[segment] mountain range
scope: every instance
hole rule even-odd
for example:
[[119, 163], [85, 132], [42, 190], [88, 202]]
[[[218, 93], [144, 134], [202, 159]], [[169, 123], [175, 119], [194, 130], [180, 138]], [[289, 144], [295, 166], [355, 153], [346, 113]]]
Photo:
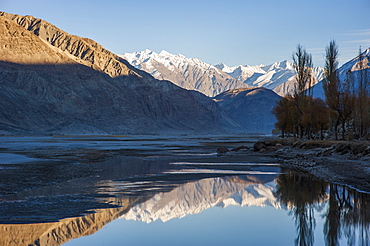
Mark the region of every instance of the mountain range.
[[158, 54], [150, 50], [145, 50], [141, 52], [127, 53], [119, 56], [126, 60], [136, 68], [147, 72], [157, 79], [170, 81], [179, 86], [185, 89], [198, 91], [210, 97], [216, 96], [218, 94], [227, 90], [236, 88], [245, 87], [246, 85], [217, 68], [198, 59], [194, 58], [187, 58], [181, 54], [177, 55], [170, 54], [169, 52], [163, 51]]
[[0, 98], [0, 133], [36, 134], [55, 133], [71, 134], [142, 133], [198, 132], [207, 133], [215, 133], [244, 130], [237, 121], [210, 98], [198, 92], [185, 90], [168, 81], [155, 79], [145, 72], [135, 68], [122, 58], [105, 49], [93, 40], [72, 35], [43, 20], [30, 16], [22, 16], [0, 12]]
[[[196, 58], [188, 58], [180, 54], [175, 55], [163, 50], [159, 54], [150, 50], [145, 50], [140, 52], [126, 53], [120, 56], [125, 59], [136, 68], [141, 69], [149, 73], [154, 77], [158, 79], [168, 80], [183, 88], [198, 91], [208, 96], [213, 97], [221, 93], [231, 89], [258, 87], [263, 87], [272, 90], [282, 97], [291, 93], [294, 87], [294, 77], [296, 72], [292, 63], [286, 60], [268, 65], [258, 65], [254, 66], [242, 65], [230, 67], [222, 63], [215, 65], [208, 64]], [[315, 66], [314, 71], [315, 83], [323, 79], [323, 69]]]
[[[126, 134], [217, 133], [246, 132], [272, 133], [276, 119], [270, 112], [280, 97], [289, 93], [293, 87], [295, 72], [291, 63], [287, 61], [278, 62], [270, 65], [228, 67], [224, 64], [210, 65], [198, 59], [173, 54], [163, 51], [158, 54], [149, 50], [121, 55], [117, 55], [107, 50], [101, 45], [90, 39], [69, 34], [44, 20], [29, 16], [24, 16], [0, 12], [0, 98], [0, 134]], [[357, 76], [355, 59], [343, 65], [340, 75], [342, 80], [350, 67]], [[324, 95], [320, 81], [314, 88], [314, 96]], [[322, 79], [324, 71], [320, 68], [315, 68], [316, 82]]]
[[[232, 67], [229, 67], [222, 63], [215, 66], [231, 76], [237, 79], [247, 85], [251, 87], [263, 87], [272, 90], [281, 96], [285, 96], [289, 94], [292, 94], [294, 87], [296, 71], [295, 71], [293, 63], [286, 60], [278, 62], [268, 65], [245, 66], [241, 65]], [[324, 75], [324, 70], [320, 67], [314, 67], [313, 72], [315, 80], [314, 81], [315, 84], [322, 80]]]

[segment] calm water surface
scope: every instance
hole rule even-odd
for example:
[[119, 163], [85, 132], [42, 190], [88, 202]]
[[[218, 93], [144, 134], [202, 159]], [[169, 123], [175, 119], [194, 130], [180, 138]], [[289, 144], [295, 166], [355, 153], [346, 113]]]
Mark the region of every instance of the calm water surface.
[[7, 245], [211, 245], [369, 245], [370, 223], [370, 195], [319, 180], [312, 176], [283, 169], [271, 159], [250, 155], [242, 151], [219, 157], [215, 152], [218, 146], [236, 147], [241, 145], [251, 146], [260, 136], [164, 137], [153, 136], [73, 137], [26, 138], [2, 138], [0, 145], [7, 153], [0, 153], [1, 168], [20, 168], [16, 165], [33, 165], [32, 160], [21, 153], [59, 148], [61, 152], [72, 149], [126, 150], [92, 166], [106, 171], [92, 177], [68, 180], [20, 192], [16, 195], [0, 196], [0, 206], [4, 212], [0, 214], [0, 244]]

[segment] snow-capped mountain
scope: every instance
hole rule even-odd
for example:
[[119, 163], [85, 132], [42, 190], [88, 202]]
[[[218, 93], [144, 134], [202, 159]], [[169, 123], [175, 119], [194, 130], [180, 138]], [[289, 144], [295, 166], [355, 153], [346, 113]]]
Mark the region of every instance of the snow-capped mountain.
[[[215, 65], [208, 64], [196, 58], [187, 58], [181, 54], [174, 55], [166, 51], [161, 51], [159, 54], [150, 50], [145, 50], [140, 52], [126, 53], [120, 56], [126, 60], [136, 68], [147, 72], [157, 79], [168, 80], [181, 87], [190, 90], [196, 90], [208, 96], [212, 97], [228, 90], [248, 87], [264, 87], [272, 90], [281, 96], [291, 93], [294, 87], [294, 77], [296, 73], [292, 63], [286, 60], [268, 65], [258, 65], [254, 66], [242, 65], [230, 67], [223, 63]], [[321, 80], [323, 75], [323, 69], [319, 67], [314, 67], [315, 83]]]
[[245, 87], [245, 84], [222, 71], [221, 71], [214, 66], [203, 62], [199, 59], [195, 58], [187, 58], [181, 54], [177, 55], [170, 54], [170, 53], [162, 50], [159, 54], [150, 50], [143, 50], [145, 51], [130, 53], [126, 53], [120, 56], [136, 68], [143, 70], [151, 74], [154, 78], [162, 80], [168, 80], [181, 87], [190, 90], [196, 90], [208, 96], [212, 97], [224, 91], [236, 88]]
[[[359, 62], [360, 61], [359, 56], [356, 56], [356, 57], [344, 64], [338, 69], [338, 73], [339, 79], [341, 83], [344, 83], [347, 78], [347, 71], [351, 71], [353, 75], [355, 89], [356, 88], [358, 87], [358, 83], [356, 83], [356, 82], [358, 78], [360, 69]], [[368, 48], [362, 52], [363, 66], [364, 69], [368, 72], [363, 75], [368, 76], [366, 81], [370, 81], [370, 48]], [[320, 98], [325, 99], [325, 94], [323, 88], [323, 83], [321, 80], [320, 82], [316, 84], [313, 88], [313, 95]]]
[[280, 209], [281, 205], [274, 194], [276, 188], [274, 182], [265, 183], [265, 184], [248, 181], [237, 178], [237, 181], [219, 177], [199, 180], [200, 181], [186, 183], [176, 188], [169, 192], [164, 192], [158, 193], [148, 200], [131, 208], [128, 212], [120, 217], [124, 219], [129, 220], [143, 221], [149, 223], [158, 220], [165, 222], [175, 218], [182, 218], [190, 214], [197, 214], [209, 208], [217, 206], [224, 208], [230, 205], [247, 206], [272, 206]]
[[[244, 83], [250, 87], [264, 87], [272, 90], [281, 96], [286, 95], [293, 92], [294, 86], [294, 77], [296, 72], [292, 63], [286, 60], [274, 63], [270, 65], [242, 66], [242, 65], [231, 67], [221, 63], [215, 66], [226, 73]], [[319, 67], [315, 67], [313, 71], [315, 78], [315, 83], [323, 79], [323, 69]]]

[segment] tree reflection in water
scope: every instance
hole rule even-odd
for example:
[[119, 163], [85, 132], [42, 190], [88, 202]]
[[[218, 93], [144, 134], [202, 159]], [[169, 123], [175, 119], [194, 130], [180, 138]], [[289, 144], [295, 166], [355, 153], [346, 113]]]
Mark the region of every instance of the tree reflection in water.
[[282, 204], [286, 205], [290, 210], [290, 214], [293, 215], [296, 224], [297, 236], [295, 240], [295, 245], [306, 246], [314, 245], [314, 231], [315, 227], [314, 206], [318, 207], [321, 202], [326, 198], [326, 190], [327, 184], [311, 176], [297, 173], [290, 173], [288, 174], [279, 175], [276, 181], [277, 187], [276, 193], [278, 198]]
[[342, 236], [345, 237], [347, 245], [370, 245], [370, 194], [362, 193], [334, 184], [329, 184], [312, 176], [299, 173], [291, 172], [291, 173], [279, 175], [276, 181], [277, 187], [276, 194], [279, 201], [290, 209], [290, 213], [295, 219], [297, 234], [295, 241], [295, 245], [306, 246], [314, 245], [314, 237], [315, 223], [314, 210], [322, 214], [325, 221], [323, 233], [324, 233], [325, 243], [328, 246], [337, 246]]
[[324, 215], [326, 220], [324, 227], [324, 232], [326, 240], [326, 244], [330, 246], [335, 245], [339, 245], [338, 241], [343, 233], [347, 241], [347, 245], [370, 245], [370, 203], [370, 194], [362, 193], [356, 191], [347, 189], [337, 185], [331, 184], [330, 187], [330, 198], [329, 198], [327, 211]]

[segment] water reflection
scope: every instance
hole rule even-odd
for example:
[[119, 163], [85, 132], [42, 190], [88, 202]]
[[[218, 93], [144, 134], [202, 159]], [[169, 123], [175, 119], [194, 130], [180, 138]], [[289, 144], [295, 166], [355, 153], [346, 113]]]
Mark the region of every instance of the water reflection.
[[338, 239], [343, 235], [347, 240], [347, 245], [370, 245], [370, 198], [369, 194], [360, 193], [353, 190], [348, 190], [336, 185], [332, 184], [330, 186], [330, 196], [327, 210], [325, 214], [326, 218], [324, 230], [327, 245], [338, 245]]
[[296, 234], [295, 245], [314, 245], [314, 234], [316, 223], [314, 214], [316, 210], [325, 220], [323, 227], [323, 232], [326, 245], [331, 246], [339, 245], [341, 239], [345, 239], [346, 245], [370, 245], [370, 195], [366, 193], [361, 193], [356, 191], [339, 185], [327, 183], [319, 180], [314, 177], [297, 173], [280, 175], [276, 180], [277, 188], [276, 193], [279, 201], [287, 206], [290, 210], [289, 214], [294, 217], [296, 228]]
[[[273, 182], [275, 176], [268, 177], [264, 176], [260, 177], [244, 176], [236, 176], [209, 178], [185, 181], [184, 177], [170, 181], [168, 176], [150, 176], [133, 179], [101, 182], [98, 191], [108, 190], [110, 194], [115, 187], [122, 192], [122, 187], [129, 187], [130, 192], [118, 194], [116, 198], [106, 198], [105, 203], [117, 204], [122, 207], [105, 209], [97, 209], [95, 213], [80, 217], [62, 219], [58, 222], [14, 224], [0, 224], [0, 245], [61, 245], [72, 239], [92, 234], [99, 230], [108, 223], [118, 218], [144, 221], [148, 223], [158, 220], [165, 222], [174, 218], [181, 218], [191, 214], [196, 214], [214, 206], [225, 207], [232, 205], [248, 206], [252, 205], [259, 206], [272, 206], [281, 208], [274, 195], [275, 186]], [[159, 185], [160, 189], [152, 189]], [[51, 211], [44, 211], [45, 215]]]
[[204, 179], [194, 182], [189, 182], [181, 185], [168, 192], [161, 192], [156, 194], [151, 198], [144, 202], [133, 207], [125, 214], [120, 217], [129, 220], [143, 221], [149, 223], [158, 220], [165, 222], [175, 218], [182, 218], [191, 214], [198, 214], [205, 210], [216, 206], [224, 208], [231, 205], [246, 206], [272, 206], [279, 209], [281, 204], [277, 202], [273, 193], [275, 189], [275, 185], [271, 183], [252, 182], [247, 176], [232, 176], [234, 177], [211, 178]]
[[277, 187], [276, 194], [280, 201], [290, 209], [290, 214], [294, 217], [297, 233], [295, 241], [295, 245], [305, 245], [310, 246], [314, 244], [314, 231], [316, 224], [314, 213], [314, 208], [320, 208], [320, 206], [326, 198], [327, 194], [326, 190], [327, 184], [311, 176], [297, 173], [291, 173], [289, 174], [281, 175], [276, 179]]
[[[130, 173], [130, 177], [117, 179], [113, 176], [95, 183], [95, 193], [111, 195], [100, 199], [106, 203], [120, 205], [120, 207], [104, 209], [97, 209], [95, 213], [78, 217], [62, 219], [58, 222], [34, 223], [0, 224], [0, 245], [61, 245], [72, 239], [93, 234], [108, 223], [118, 218], [149, 223], [156, 221], [166, 222], [175, 218], [182, 218], [191, 214], [197, 214], [212, 207], [245, 206], [273, 207], [278, 210], [288, 210], [288, 215], [294, 218], [296, 233], [292, 241], [297, 245], [315, 245], [315, 234], [318, 218], [324, 218], [322, 234], [326, 245], [339, 245], [344, 240], [347, 245], [369, 245], [370, 217], [370, 194], [362, 193], [341, 186], [324, 182], [306, 174], [290, 172], [283, 174], [222, 176], [206, 177], [192, 176], [187, 173], [173, 174], [164, 168], [160, 175], [145, 172], [137, 166], [133, 169], [128, 170], [122, 167], [125, 173]], [[156, 170], [155, 164], [147, 162], [151, 169], [144, 170]], [[268, 169], [269, 174], [274, 170]]]
[[58, 222], [36, 223], [0, 224], [0, 245], [8, 246], [17, 245], [42, 246], [61, 245], [73, 239], [93, 234], [110, 222], [120, 217], [121, 215], [126, 213], [132, 205], [143, 201], [138, 198], [129, 197], [124, 199], [110, 199], [106, 201], [109, 202], [122, 205], [121, 207], [105, 209], [97, 209], [95, 213], [91, 213], [85, 216], [68, 218], [62, 219]]

